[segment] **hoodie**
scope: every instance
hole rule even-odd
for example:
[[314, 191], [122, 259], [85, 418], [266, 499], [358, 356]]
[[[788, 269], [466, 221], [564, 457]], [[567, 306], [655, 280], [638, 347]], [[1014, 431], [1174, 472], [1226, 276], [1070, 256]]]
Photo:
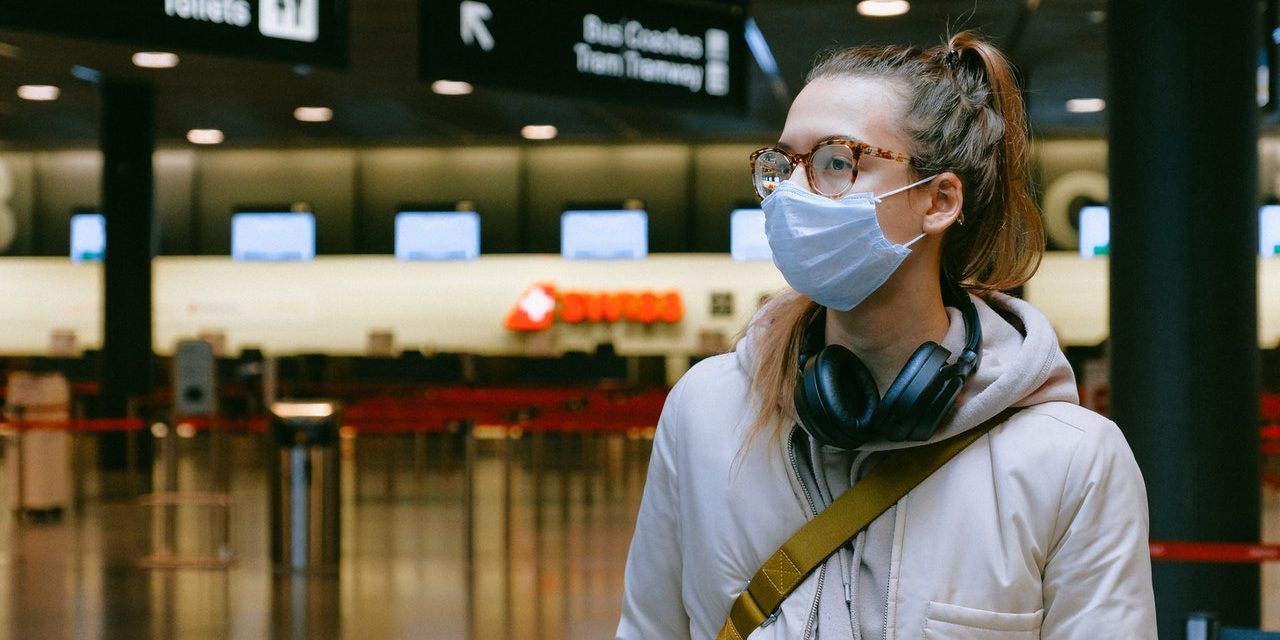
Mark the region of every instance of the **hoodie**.
[[[1026, 408], [975, 443], [907, 495], [810, 575], [783, 603], [774, 622], [752, 634], [751, 638], [1027, 638], [1154, 637], [1155, 621], [1148, 552], [1145, 488], [1131, 453], [1114, 423], [1079, 407], [1074, 377], [1047, 319], [1027, 302], [999, 294], [974, 299], [983, 332], [981, 365], [967, 381], [952, 412], [930, 442], [968, 430], [1009, 407]], [[923, 443], [872, 441], [851, 452], [817, 445], [798, 427], [783, 442], [760, 441], [735, 458], [756, 415], [750, 388], [755, 362], [751, 329], [732, 353], [704, 360], [688, 372], [670, 393], [659, 427], [626, 572], [619, 638], [714, 638], [734, 599], [777, 546], [861, 478], [887, 450]], [[941, 345], [958, 355], [965, 339], [960, 311], [948, 308], [951, 326]]]

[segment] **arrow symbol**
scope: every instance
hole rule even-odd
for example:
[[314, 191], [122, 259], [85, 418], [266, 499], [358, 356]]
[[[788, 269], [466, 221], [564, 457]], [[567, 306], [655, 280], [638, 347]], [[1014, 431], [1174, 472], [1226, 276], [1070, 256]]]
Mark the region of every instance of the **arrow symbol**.
[[476, 43], [486, 52], [491, 51], [495, 45], [495, 41], [484, 20], [492, 18], [492, 11], [486, 3], [467, 0], [460, 3], [460, 31], [463, 42], [468, 45]]

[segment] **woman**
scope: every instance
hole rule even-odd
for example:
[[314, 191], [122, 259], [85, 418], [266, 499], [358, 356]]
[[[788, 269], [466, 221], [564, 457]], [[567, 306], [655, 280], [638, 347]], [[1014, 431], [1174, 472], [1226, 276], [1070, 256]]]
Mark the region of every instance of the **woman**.
[[868, 472], [890, 451], [938, 441], [973, 428], [1012, 408], [1020, 408], [917, 486], [810, 574], [750, 638], [1090, 638], [1154, 638], [1155, 630], [1145, 489], [1131, 452], [1115, 424], [1079, 406], [1075, 380], [1046, 318], [1029, 304], [998, 292], [1025, 284], [1039, 263], [1044, 238], [1030, 190], [1023, 106], [1009, 64], [994, 47], [967, 32], [934, 49], [860, 48], [837, 52], [818, 63], [790, 110], [778, 146], [752, 155], [753, 176], [775, 262], [792, 288], [761, 308], [732, 353], [701, 361], [673, 388], [661, 418], [627, 569], [619, 638], [713, 638], [745, 584], [779, 545]]

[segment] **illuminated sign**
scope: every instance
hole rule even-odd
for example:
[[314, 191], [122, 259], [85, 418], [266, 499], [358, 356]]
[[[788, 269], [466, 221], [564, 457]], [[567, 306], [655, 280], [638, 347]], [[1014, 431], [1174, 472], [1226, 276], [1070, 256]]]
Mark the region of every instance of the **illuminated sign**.
[[[1080, 253], [1084, 258], [1109, 255], [1110, 228], [1109, 223], [1109, 209], [1105, 206], [1088, 206], [1081, 208], [1079, 229], [1080, 245]], [[1259, 255], [1264, 258], [1280, 255], [1280, 205], [1266, 205], [1259, 208]]]
[[346, 67], [348, 55], [348, 25], [349, 3], [341, 0], [168, 0], [101, 2], [75, 2], [36, 0], [8, 0], [0, 3], [0, 24], [7, 28], [25, 28], [65, 35], [107, 39], [132, 45], [233, 55], [284, 62]]
[[1260, 208], [1259, 216], [1260, 220], [1259, 237], [1259, 255], [1263, 257], [1275, 257], [1280, 254], [1280, 205], [1267, 205]]
[[70, 258], [73, 263], [93, 262], [102, 261], [105, 255], [106, 239], [105, 217], [99, 213], [72, 214], [71, 220], [70, 245]]
[[474, 211], [454, 212], [424, 212], [404, 211], [397, 214], [395, 221], [395, 256], [401, 260], [469, 260], [477, 258], [480, 252], [480, 215]]
[[735, 260], [744, 261], [764, 261], [772, 259], [772, 252], [768, 242], [765, 230], [765, 217], [762, 209], [737, 209], [731, 212], [730, 225], [730, 254]]
[[505, 319], [504, 325], [508, 330], [532, 332], [550, 329], [557, 320], [570, 324], [602, 323], [675, 324], [682, 320], [684, 313], [683, 301], [678, 291], [670, 290], [658, 292], [649, 290], [635, 291], [597, 291], [567, 290], [559, 293], [553, 284], [540, 283], [532, 285], [523, 292]]
[[459, 1], [419, 0], [421, 78], [426, 81], [457, 80], [475, 84], [634, 104], [739, 111], [745, 106], [748, 59], [745, 32], [746, 9], [744, 1], [653, 0], [620, 2], [616, 0], [463, 0]]
[[561, 218], [561, 255], [568, 259], [578, 259], [627, 260], [645, 258], [648, 253], [648, 214], [642, 210], [603, 210], [599, 211], [565, 211]]
[[291, 212], [244, 213], [234, 214], [231, 221], [231, 252], [233, 260], [242, 261], [305, 261], [315, 259], [315, 219], [313, 213]]
[[1080, 209], [1079, 236], [1079, 250], [1081, 257], [1090, 258], [1109, 255], [1110, 228], [1109, 223], [1109, 209], [1105, 206], [1087, 206]]

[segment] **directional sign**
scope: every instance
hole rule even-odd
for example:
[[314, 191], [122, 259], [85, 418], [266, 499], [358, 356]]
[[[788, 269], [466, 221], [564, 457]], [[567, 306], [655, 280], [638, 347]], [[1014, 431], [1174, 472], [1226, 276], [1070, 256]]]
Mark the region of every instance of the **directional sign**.
[[345, 67], [348, 56], [348, 8], [346, 0], [115, 0], [111, 2], [74, 2], [54, 0], [1, 0], [0, 5], [0, 27], [22, 28], [65, 35], [107, 39], [134, 45], [177, 50], [192, 50], [287, 62]]
[[421, 27], [421, 79], [465, 80], [473, 84], [627, 103], [713, 109], [740, 109], [745, 105], [747, 60], [744, 34], [745, 8], [742, 0], [419, 0]]

